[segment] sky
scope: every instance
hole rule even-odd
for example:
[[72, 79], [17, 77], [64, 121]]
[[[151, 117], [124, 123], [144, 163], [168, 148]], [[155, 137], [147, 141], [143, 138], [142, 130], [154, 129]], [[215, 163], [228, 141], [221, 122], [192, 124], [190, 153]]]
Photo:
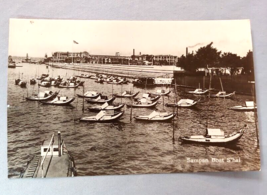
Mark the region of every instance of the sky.
[[[178, 56], [185, 55], [186, 47], [188, 47], [189, 52], [195, 51], [199, 48], [213, 42], [213, 46], [220, 51], [234, 53], [242, 57], [246, 55], [249, 50], [252, 50], [252, 45], [250, 24], [250, 20], [231, 20], [189, 21], [110, 21], [66, 20], [21, 19], [10, 19], [9, 24], [9, 55], [16, 56], [26, 56], [26, 52], [31, 57], [43, 57], [46, 53], [49, 57], [54, 52], [58, 51], [67, 52], [79, 52], [86, 51], [91, 54], [110, 55], [114, 55], [118, 52], [122, 55], [132, 55], [134, 49], [136, 54], [143, 53], [141, 54], [164, 55], [174, 55]], [[73, 44], [74, 39], [79, 44]]]

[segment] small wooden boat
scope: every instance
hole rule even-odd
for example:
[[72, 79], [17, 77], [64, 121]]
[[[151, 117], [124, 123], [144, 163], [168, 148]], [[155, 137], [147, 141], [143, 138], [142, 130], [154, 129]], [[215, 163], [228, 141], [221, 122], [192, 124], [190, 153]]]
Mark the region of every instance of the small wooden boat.
[[168, 91], [162, 90], [158, 90], [154, 93], [150, 93], [154, 95], [165, 96], [169, 95], [171, 91], [170, 90]]
[[117, 106], [107, 104], [109, 103], [104, 103], [103, 105], [95, 107], [89, 107], [88, 110], [94, 112], [98, 112], [102, 110], [115, 110], [117, 111], [123, 108], [124, 106], [124, 104], [117, 105]]
[[224, 133], [225, 132], [220, 129], [212, 129], [208, 128], [205, 135], [199, 135], [185, 136], [179, 137], [179, 140], [186, 143], [192, 143], [211, 144], [228, 144], [237, 142], [242, 136], [244, 134], [244, 130], [242, 130], [242, 129], [229, 135], [225, 135]]
[[99, 112], [96, 116], [83, 117], [79, 120], [81, 121], [88, 122], [112, 122], [119, 119], [121, 116], [122, 118], [123, 112], [114, 113], [114, 111], [107, 111], [103, 110]]
[[204, 89], [206, 90], [199, 88], [193, 91], [189, 91], [186, 93], [197, 95], [204, 95], [208, 93], [210, 91], [208, 89]]
[[84, 95], [77, 94], [78, 97], [83, 98], [95, 98], [99, 97], [100, 93], [93, 91], [88, 91], [84, 93]]
[[58, 85], [59, 88], [78, 88], [79, 87], [79, 83], [77, 84], [78, 83], [68, 82], [64, 82]]
[[153, 111], [150, 115], [144, 116], [135, 116], [134, 118], [137, 120], [143, 121], [154, 122], [156, 121], [161, 122], [168, 122], [170, 121], [175, 117], [176, 113], [169, 113], [165, 112], [163, 113], [155, 111]]
[[213, 94], [209, 96], [212, 98], [233, 98], [231, 97], [235, 96], [235, 91], [231, 93], [228, 94], [224, 91], [220, 91], [216, 94]]
[[27, 86], [27, 82], [25, 82], [20, 79], [15, 79], [15, 85], [19, 85], [21, 88], [26, 88]]
[[178, 107], [187, 108], [194, 107], [197, 103], [198, 101], [193, 100], [189, 99], [183, 99], [179, 100], [177, 104], [173, 103], [174, 104], [170, 103], [167, 103], [166, 106], [169, 107]]
[[16, 68], [16, 63], [13, 61], [8, 63], [8, 68]]
[[59, 92], [45, 91], [43, 92], [38, 92], [40, 93], [29, 97], [26, 97], [26, 100], [35, 101], [46, 101], [52, 99], [57, 96]]
[[55, 80], [51, 81], [51, 86], [59, 87], [58, 86], [60, 85], [60, 81], [58, 80]]
[[135, 93], [133, 93], [130, 91], [125, 91], [121, 94], [114, 94], [115, 97], [122, 98], [132, 98], [136, 97], [139, 93], [139, 91]]
[[117, 97], [113, 97], [109, 99], [108, 100], [107, 96], [103, 96], [102, 95], [98, 96], [98, 97], [94, 99], [95, 98], [90, 98], [86, 99], [87, 103], [92, 103], [103, 104], [107, 102], [108, 103], [112, 103], [116, 98]]
[[[158, 100], [158, 98], [159, 100], [161, 96], [157, 95], [154, 95], [149, 93], [145, 93], [144, 95], [143, 93], [142, 99], [146, 99], [153, 102]], [[139, 98], [136, 98], [137, 101]]]
[[58, 96], [53, 99], [54, 100], [48, 101], [41, 101], [42, 104], [53, 105], [61, 105], [59, 106], [67, 105], [71, 104], [75, 99], [75, 97], [71, 98], [65, 97], [63, 97]]
[[76, 81], [76, 82], [79, 86], [83, 86], [85, 82], [86, 81], [78, 81], [80, 80]]
[[98, 80], [95, 80], [96, 83], [100, 83], [100, 84], [104, 83], [104, 79], [100, 78], [96, 79]]
[[257, 106], [253, 104], [255, 103], [252, 101], [246, 101], [245, 104], [245, 106], [236, 106], [229, 108], [230, 110], [241, 111], [247, 112], [252, 111], [253, 111], [257, 110]]
[[108, 84], [115, 84], [116, 85], [123, 84], [124, 81], [122, 80], [116, 80], [116, 79], [112, 81], [107, 81]]
[[38, 77], [37, 80], [42, 80], [50, 75], [48, 74], [42, 74], [41, 77]]
[[84, 74], [80, 74], [82, 75], [78, 75], [75, 77], [84, 78], [91, 78], [92, 75]]
[[45, 87], [51, 87], [51, 83], [47, 81], [43, 81], [37, 85], [40, 85], [38, 86]]
[[156, 106], [158, 102], [156, 100], [155, 102], [149, 101], [146, 99], [142, 99], [138, 100], [139, 101], [132, 103], [134, 104], [127, 104], [126, 103], [127, 107], [138, 108], [151, 108]]
[[71, 177], [76, 176], [75, 165], [73, 157], [70, 154], [66, 148], [64, 141], [61, 137], [61, 133], [59, 131], [58, 133], [58, 137], [56, 140], [54, 137], [54, 133], [52, 136], [50, 142], [46, 141], [44, 143], [41, 147], [41, 152], [39, 155], [35, 155], [27, 164], [27, 166], [24, 172], [21, 176], [23, 178], [39, 178], [62, 177]]

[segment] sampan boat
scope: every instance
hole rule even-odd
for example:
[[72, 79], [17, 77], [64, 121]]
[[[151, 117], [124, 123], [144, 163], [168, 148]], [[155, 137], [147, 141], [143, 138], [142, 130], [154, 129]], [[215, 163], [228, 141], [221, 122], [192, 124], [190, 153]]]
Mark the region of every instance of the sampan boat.
[[127, 107], [138, 108], [152, 108], [156, 106], [158, 102], [156, 100], [155, 102], [149, 101], [145, 99], [142, 99], [138, 100], [139, 101], [132, 103], [134, 104], [127, 104], [126, 103]]
[[84, 95], [77, 94], [78, 97], [81, 98], [97, 98], [100, 94], [100, 93], [93, 91], [88, 91], [84, 93]]
[[112, 122], [119, 119], [121, 116], [122, 118], [123, 112], [114, 113], [114, 111], [111, 111], [111, 114], [110, 111], [107, 111], [103, 110], [101, 111], [95, 116], [82, 117], [80, 120], [80, 121], [89, 122]]
[[213, 94], [209, 96], [212, 98], [233, 98], [231, 97], [235, 96], [235, 91], [231, 93], [228, 94], [224, 91], [220, 91], [216, 94]]
[[154, 93], [150, 93], [154, 95], [165, 96], [169, 95], [171, 91], [169, 89], [168, 91], [162, 90], [158, 90]]
[[[184, 143], [192, 143], [211, 144], [209, 145], [215, 144], [215, 145], [235, 143], [236, 142], [241, 138], [244, 133], [244, 130], [242, 129], [229, 135], [225, 135], [224, 133], [225, 132], [220, 129], [212, 129], [208, 128], [205, 135], [201, 135], [183, 136], [179, 137], [179, 140]], [[246, 125], [245, 126], [246, 128]]]
[[36, 94], [29, 97], [26, 97], [26, 100], [35, 101], [46, 101], [52, 99], [57, 96], [59, 92], [45, 91], [43, 92], [39, 92], [39, 94]]
[[208, 93], [210, 91], [208, 89], [204, 89], [206, 90], [199, 88], [197, 89], [196, 89], [193, 91], [189, 91], [186, 93], [197, 95], [204, 95]]
[[107, 96], [103, 96], [101, 95], [96, 98], [95, 99], [91, 98], [86, 99], [87, 103], [93, 103], [102, 104], [107, 102], [108, 103], [112, 103], [116, 98], [117, 97], [113, 97], [109, 99], [108, 100]]
[[246, 101], [245, 104], [247, 105], [243, 106], [237, 106], [231, 107], [228, 109], [238, 111], [242, 111], [246, 112], [253, 111], [257, 110], [257, 106], [253, 104], [255, 103], [252, 101]]
[[132, 98], [136, 97], [139, 93], [139, 91], [135, 93], [131, 93], [130, 91], [125, 91], [121, 94], [114, 94], [115, 97], [120, 98]]
[[135, 116], [134, 118], [137, 120], [143, 121], [154, 122], [156, 121], [161, 122], [169, 122], [175, 117], [176, 113], [168, 113], [166, 112], [162, 113], [154, 111], [149, 115], [145, 116]]
[[89, 106], [88, 110], [94, 112], [98, 112], [102, 110], [115, 110], [117, 111], [123, 108], [124, 106], [124, 104], [117, 105], [117, 106], [107, 104], [109, 103], [104, 103], [104, 104], [100, 106], [90, 107]]
[[38, 86], [45, 87], [51, 87], [51, 83], [47, 81], [42, 81], [42, 82], [38, 84]]
[[42, 104], [53, 105], [59, 105], [63, 106], [64, 105], [68, 105], [74, 101], [75, 99], [75, 97], [71, 98], [65, 97], [62, 97], [58, 96], [53, 99], [54, 100], [48, 101], [41, 101]]
[[[154, 95], [149, 93], [145, 93], [145, 95], [144, 93], [141, 99], [145, 99], [146, 99], [153, 102], [159, 100], [161, 96], [157, 95]], [[137, 101], [140, 100], [140, 98], [136, 98]]]
[[183, 99], [179, 100], [176, 104], [174, 103], [170, 103], [164, 104], [168, 107], [176, 107], [187, 108], [194, 107], [197, 103], [198, 101], [193, 100], [189, 99]]
[[78, 88], [79, 87], [79, 83], [74, 83], [70, 82], [72, 83], [65, 82], [67, 83], [62, 83], [57, 87], [62, 88]]

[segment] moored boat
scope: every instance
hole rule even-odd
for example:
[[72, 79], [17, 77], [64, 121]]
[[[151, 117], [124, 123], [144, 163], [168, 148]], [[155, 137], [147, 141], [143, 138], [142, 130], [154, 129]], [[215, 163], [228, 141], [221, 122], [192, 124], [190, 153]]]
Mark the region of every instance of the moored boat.
[[231, 93], [228, 93], [228, 94], [224, 91], [220, 91], [216, 94], [211, 94], [210, 97], [213, 98], [231, 98], [235, 96], [235, 91]]
[[156, 100], [155, 102], [149, 101], [146, 99], [141, 99], [131, 104], [127, 104], [126, 103], [127, 107], [138, 108], [152, 108], [156, 106], [158, 102]]
[[66, 148], [64, 141], [61, 137], [61, 133], [59, 131], [58, 133], [58, 139], [54, 139], [54, 133], [51, 138], [50, 142], [44, 142], [44, 143], [41, 147], [41, 154], [39, 155], [35, 155], [28, 163], [26, 168], [24, 172], [21, 176], [23, 178], [39, 178], [62, 177], [71, 177], [76, 176], [76, 172], [74, 160]]
[[45, 87], [51, 87], [51, 83], [47, 81], [43, 81], [37, 85], [40, 85], [38, 86]]
[[189, 99], [180, 99], [176, 104], [174, 103], [167, 103], [166, 106], [169, 107], [178, 107], [187, 108], [194, 107], [197, 103], [198, 101], [193, 100]]
[[166, 96], [170, 94], [171, 91], [170, 90], [166, 91], [162, 89], [161, 90], [157, 90], [156, 92], [150, 94], [162, 96]]
[[[225, 135], [224, 131], [223, 131], [220, 129], [214, 129], [208, 128], [206, 129], [206, 133], [205, 135], [201, 135], [183, 136], [179, 137], [179, 140], [183, 142], [184, 143], [192, 143], [211, 144], [228, 144], [237, 142], [242, 136], [244, 134], [244, 130], [242, 129], [229, 135]], [[245, 126], [246, 128], [246, 125]]]
[[136, 97], [139, 93], [139, 91], [135, 93], [133, 93], [130, 91], [125, 91], [121, 94], [114, 94], [115, 97], [122, 98], [132, 98]]
[[83, 98], [96, 98], [101, 94], [95, 91], [88, 91], [84, 93], [84, 95], [77, 94], [78, 97]]
[[58, 95], [59, 92], [45, 91], [43, 92], [39, 92], [39, 94], [36, 94], [29, 97], [26, 97], [26, 100], [35, 101], [44, 101], [49, 100], [53, 98]]
[[119, 119], [121, 116], [122, 118], [123, 112], [119, 112], [115, 113], [113, 110], [109, 111], [101, 110], [103, 111], [100, 111], [97, 115], [93, 116], [83, 117], [79, 120], [81, 121], [88, 122], [112, 122]]
[[198, 89], [193, 90], [195, 91], [189, 91], [186, 93], [197, 95], [204, 95], [208, 93], [210, 91], [208, 89], [204, 89], [198, 88]]
[[166, 112], [162, 113], [162, 112], [153, 111], [150, 115], [138, 116], [133, 117], [137, 120], [143, 121], [154, 122], [156, 121], [161, 122], [168, 122], [172, 120], [175, 116], [177, 114], [173, 113], [170, 113]]
[[53, 99], [54, 100], [48, 101], [41, 101], [42, 104], [53, 105], [59, 105], [63, 106], [64, 105], [68, 105], [72, 103], [75, 99], [75, 97], [69, 98], [66, 96], [61, 97], [63, 96], [58, 96]]
[[79, 82], [78, 84], [74, 82], [64, 82], [58, 85], [59, 88], [78, 88], [79, 86]]
[[231, 110], [240, 111], [248, 112], [249, 111], [253, 111], [257, 110], [257, 106], [255, 105], [253, 101], [246, 101], [245, 104], [245, 106], [236, 106], [228, 108]]
[[[155, 95], [148, 93], [144, 93], [141, 99], [146, 99], [153, 102], [159, 100], [161, 96], [157, 95]], [[136, 100], [140, 100], [140, 98], [136, 98]]]
[[37, 83], [36, 79], [32, 78], [31, 80], [30, 78], [30, 85], [35, 85]]
[[121, 110], [124, 106], [124, 104], [120, 104], [116, 106], [114, 105], [109, 105], [108, 103], [104, 103], [104, 104], [100, 106], [90, 107], [89, 106], [88, 110], [94, 112], [98, 112], [102, 110], [117, 110], [115, 111]]
[[96, 98], [89, 98], [85, 100], [89, 103], [93, 103], [102, 104], [107, 102], [108, 103], [112, 103], [116, 98], [117, 97], [113, 97], [109, 99], [108, 100], [107, 96], [103, 96], [101, 95]]

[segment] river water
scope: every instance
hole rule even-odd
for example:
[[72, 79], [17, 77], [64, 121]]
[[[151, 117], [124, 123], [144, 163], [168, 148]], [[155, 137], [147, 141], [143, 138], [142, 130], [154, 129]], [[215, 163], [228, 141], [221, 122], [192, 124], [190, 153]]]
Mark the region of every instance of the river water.
[[[29, 86], [25, 90], [14, 84], [15, 79], [20, 77], [25, 80], [48, 73], [52, 76], [60, 75], [65, 78], [82, 73], [71, 70], [48, 68], [44, 65], [18, 64], [24, 66], [8, 70], [8, 176], [12, 178], [18, 177], [26, 167], [28, 161], [35, 155], [40, 153], [40, 146], [44, 140], [49, 140], [52, 134], [60, 131], [68, 149], [75, 160], [78, 176], [93, 175], [163, 173], [209, 171], [219, 171], [258, 170], [260, 166], [259, 148], [257, 144], [257, 136], [253, 113], [235, 112], [226, 108], [242, 104], [247, 100], [252, 100], [251, 96], [236, 96], [235, 100], [227, 99], [202, 99], [195, 109], [178, 109], [178, 115], [175, 119], [175, 123], [152, 123], [136, 122], [134, 119], [130, 120], [130, 109], [124, 108], [124, 116], [116, 123], [86, 123], [78, 122], [77, 118], [96, 114], [86, 111], [82, 112], [82, 99], [77, 99], [69, 106], [60, 106], [42, 105], [37, 102], [26, 101], [25, 97], [38, 92], [37, 86]], [[235, 146], [213, 146], [193, 144], [181, 144], [178, 140], [179, 136], [205, 133], [207, 121], [209, 128], [220, 128], [228, 134], [241, 129], [247, 123], [246, 132]], [[112, 91], [112, 86], [108, 84], [99, 84], [89, 79], [85, 80], [85, 90], [95, 90], [111, 97]], [[139, 97], [146, 91], [153, 92], [161, 87], [149, 89], [133, 88], [132, 84], [113, 86], [113, 94], [126, 90], [140, 91]], [[164, 108], [162, 103], [173, 103], [175, 98], [174, 93], [171, 93], [169, 98], [160, 99], [156, 109], [172, 112], [173, 108]], [[60, 89], [60, 94], [71, 96], [84, 93], [82, 87], [78, 89]], [[143, 108], [141, 109], [133, 109], [133, 116], [149, 114], [154, 110]], [[188, 163], [186, 158], [197, 159], [207, 159], [210, 161], [203, 163]], [[183, 98], [199, 99], [198, 97], [190, 96], [179, 90], [178, 99]], [[114, 103], [127, 103], [131, 100], [117, 98]], [[241, 159], [238, 162], [225, 162], [227, 158]], [[211, 162], [211, 158], [224, 159], [224, 162]], [[57, 88], [52, 87], [48, 90], [57, 91]], [[40, 91], [48, 89], [40, 87]], [[173, 133], [175, 142], [173, 144]]]

